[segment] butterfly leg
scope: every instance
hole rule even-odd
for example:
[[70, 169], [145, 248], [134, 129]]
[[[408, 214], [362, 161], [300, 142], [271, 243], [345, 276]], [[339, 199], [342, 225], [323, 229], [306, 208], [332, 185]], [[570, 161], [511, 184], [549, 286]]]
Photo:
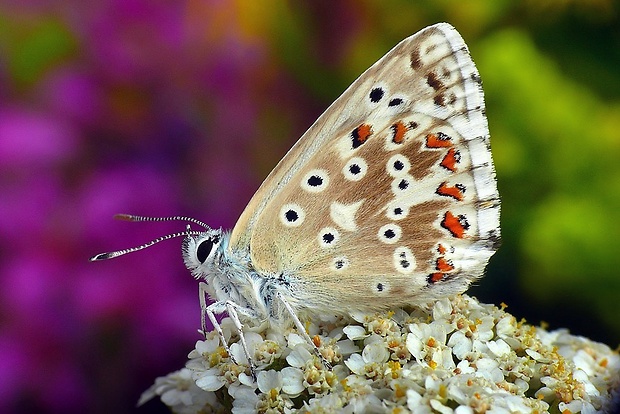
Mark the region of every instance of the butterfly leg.
[[234, 363], [237, 363], [228, 345], [226, 337], [225, 337], [221, 327], [214, 314], [221, 314], [226, 312], [225, 302], [216, 302], [210, 305], [207, 305], [207, 284], [202, 281], [199, 285], [201, 316], [201, 329], [205, 338], [207, 333], [206, 320], [207, 315], [210, 321], [220, 338], [223, 347]]
[[290, 304], [283, 297], [280, 292], [275, 293], [279, 299], [285, 307], [291, 316], [298, 331], [311, 346], [315, 354], [321, 361], [325, 368], [331, 370], [332, 368], [331, 363], [324, 358], [320, 351], [307, 332], [305, 328], [297, 316], [296, 313]]
[[238, 364], [228, 345], [227, 340], [215, 315], [226, 312], [234, 323], [239, 335], [241, 344], [248, 360], [252, 377], [256, 382], [256, 370], [248, 349], [243, 332], [243, 326], [238, 316], [238, 311], [247, 316], [256, 318], [257, 315], [231, 301], [222, 301], [207, 305], [206, 299], [207, 297], [206, 283], [202, 282], [199, 285], [200, 295], [201, 317], [201, 326], [203, 335], [206, 335], [206, 317], [208, 317], [219, 336], [223, 346], [230, 357], [233, 363]]
[[232, 320], [236, 327], [239, 335], [239, 340], [241, 344], [248, 361], [252, 377], [256, 383], [256, 379], [257, 381], [256, 369], [245, 339], [243, 331], [243, 325], [240, 321], [238, 315], [237, 310], [247, 315], [246, 309], [241, 307], [235, 303], [231, 301], [226, 301], [225, 303], [228, 314]]

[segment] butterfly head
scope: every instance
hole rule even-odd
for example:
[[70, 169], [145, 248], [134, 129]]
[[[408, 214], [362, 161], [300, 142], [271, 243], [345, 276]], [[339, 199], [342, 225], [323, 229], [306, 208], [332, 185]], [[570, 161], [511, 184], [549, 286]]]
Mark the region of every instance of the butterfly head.
[[205, 230], [193, 230], [188, 223], [185, 231], [178, 232], [159, 237], [149, 242], [139, 246], [111, 252], [101, 253], [90, 258], [91, 261], [97, 261], [109, 259], [137, 251], [145, 249], [165, 240], [180, 237], [185, 237], [182, 245], [184, 261], [187, 267], [196, 278], [203, 277], [209, 274], [215, 263], [217, 263], [223, 249], [227, 243], [222, 243], [229, 236], [220, 229], [213, 229], [201, 221], [188, 217], [183, 216], [163, 217], [154, 217], [140, 216], [125, 214], [119, 214], [114, 217], [119, 220], [137, 222], [184, 221], [198, 225]]
[[195, 233], [188, 232], [182, 243], [182, 247], [183, 259], [186, 266], [195, 278], [203, 278], [207, 275], [212, 273], [218, 268], [218, 264], [227, 240], [226, 234], [220, 229], [213, 229], [207, 228], [206, 231]]

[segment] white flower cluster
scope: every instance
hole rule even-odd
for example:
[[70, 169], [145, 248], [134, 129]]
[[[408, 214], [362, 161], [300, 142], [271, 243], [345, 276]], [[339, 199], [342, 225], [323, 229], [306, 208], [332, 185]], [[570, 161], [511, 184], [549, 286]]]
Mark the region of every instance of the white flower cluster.
[[246, 339], [257, 368], [257, 382], [253, 380], [233, 324], [227, 318], [221, 323], [226, 336], [232, 339], [231, 350], [236, 361], [244, 361], [246, 365], [233, 363], [215, 333], [209, 333], [204, 341], [198, 341], [185, 368], [158, 379], [142, 396], [140, 404], [157, 396], [176, 413], [222, 412], [245, 413], [432, 413], [449, 414], [488, 413], [596, 413], [608, 410], [620, 382], [620, 355], [604, 345], [560, 330], [550, 332], [527, 324], [495, 306], [482, 304], [466, 294], [436, 302], [429, 311], [418, 309], [408, 312], [401, 310], [382, 315], [360, 314], [347, 321], [340, 319], [308, 326], [309, 333], [324, 358], [332, 364], [332, 370], [326, 369], [305, 340], [292, 329], [283, 333], [264, 326], [246, 332]]

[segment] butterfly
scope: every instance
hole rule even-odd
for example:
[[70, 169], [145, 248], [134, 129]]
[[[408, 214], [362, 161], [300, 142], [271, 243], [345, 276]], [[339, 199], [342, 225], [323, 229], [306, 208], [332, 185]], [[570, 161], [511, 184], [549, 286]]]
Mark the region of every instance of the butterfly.
[[203, 332], [208, 317], [228, 351], [228, 345], [215, 315], [227, 313], [236, 325], [246, 356], [250, 355], [244, 340], [242, 320], [266, 321], [275, 326], [294, 325], [316, 350], [300, 319], [314, 315], [377, 311], [427, 303], [462, 292], [483, 273], [500, 240], [500, 207], [480, 76], [459, 33], [446, 22], [427, 27], [400, 43], [369, 68], [324, 112], [275, 167], [252, 198], [230, 233], [187, 217], [154, 218], [125, 215], [119, 217], [131, 221], [185, 220], [205, 228], [167, 235], [139, 247], [95, 256], [90, 260], [107, 259], [150, 246], [165, 239], [184, 236], [182, 249], [185, 265], [200, 283]]

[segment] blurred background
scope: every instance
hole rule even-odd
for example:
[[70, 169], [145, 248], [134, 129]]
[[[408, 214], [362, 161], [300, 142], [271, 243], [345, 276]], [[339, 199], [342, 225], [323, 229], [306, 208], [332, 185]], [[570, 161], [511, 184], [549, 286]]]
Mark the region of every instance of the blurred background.
[[[190, 215], [213, 225], [230, 229], [258, 185], [308, 126], [362, 72], [399, 41], [426, 26], [443, 20], [452, 23], [464, 36], [483, 79], [502, 206], [503, 246], [490, 263], [487, 276], [470, 291], [485, 303], [507, 303], [509, 312], [534, 324], [545, 323], [552, 329], [563, 327], [616, 348], [620, 342], [620, 84], [620, 4], [613, 0], [449, 1], [419, 2], [392, 0], [338, 1], [230, 0], [3, 0], [0, 4], [0, 413], [134, 412], [138, 397], [157, 377], [182, 367], [199, 334], [198, 286], [183, 266], [178, 239], [109, 262], [89, 263], [87, 258], [98, 252], [130, 247], [183, 228], [185, 224], [140, 224], [113, 221], [111, 215], [121, 212], [150, 215]], [[137, 412], [164, 412], [156, 401]]]

